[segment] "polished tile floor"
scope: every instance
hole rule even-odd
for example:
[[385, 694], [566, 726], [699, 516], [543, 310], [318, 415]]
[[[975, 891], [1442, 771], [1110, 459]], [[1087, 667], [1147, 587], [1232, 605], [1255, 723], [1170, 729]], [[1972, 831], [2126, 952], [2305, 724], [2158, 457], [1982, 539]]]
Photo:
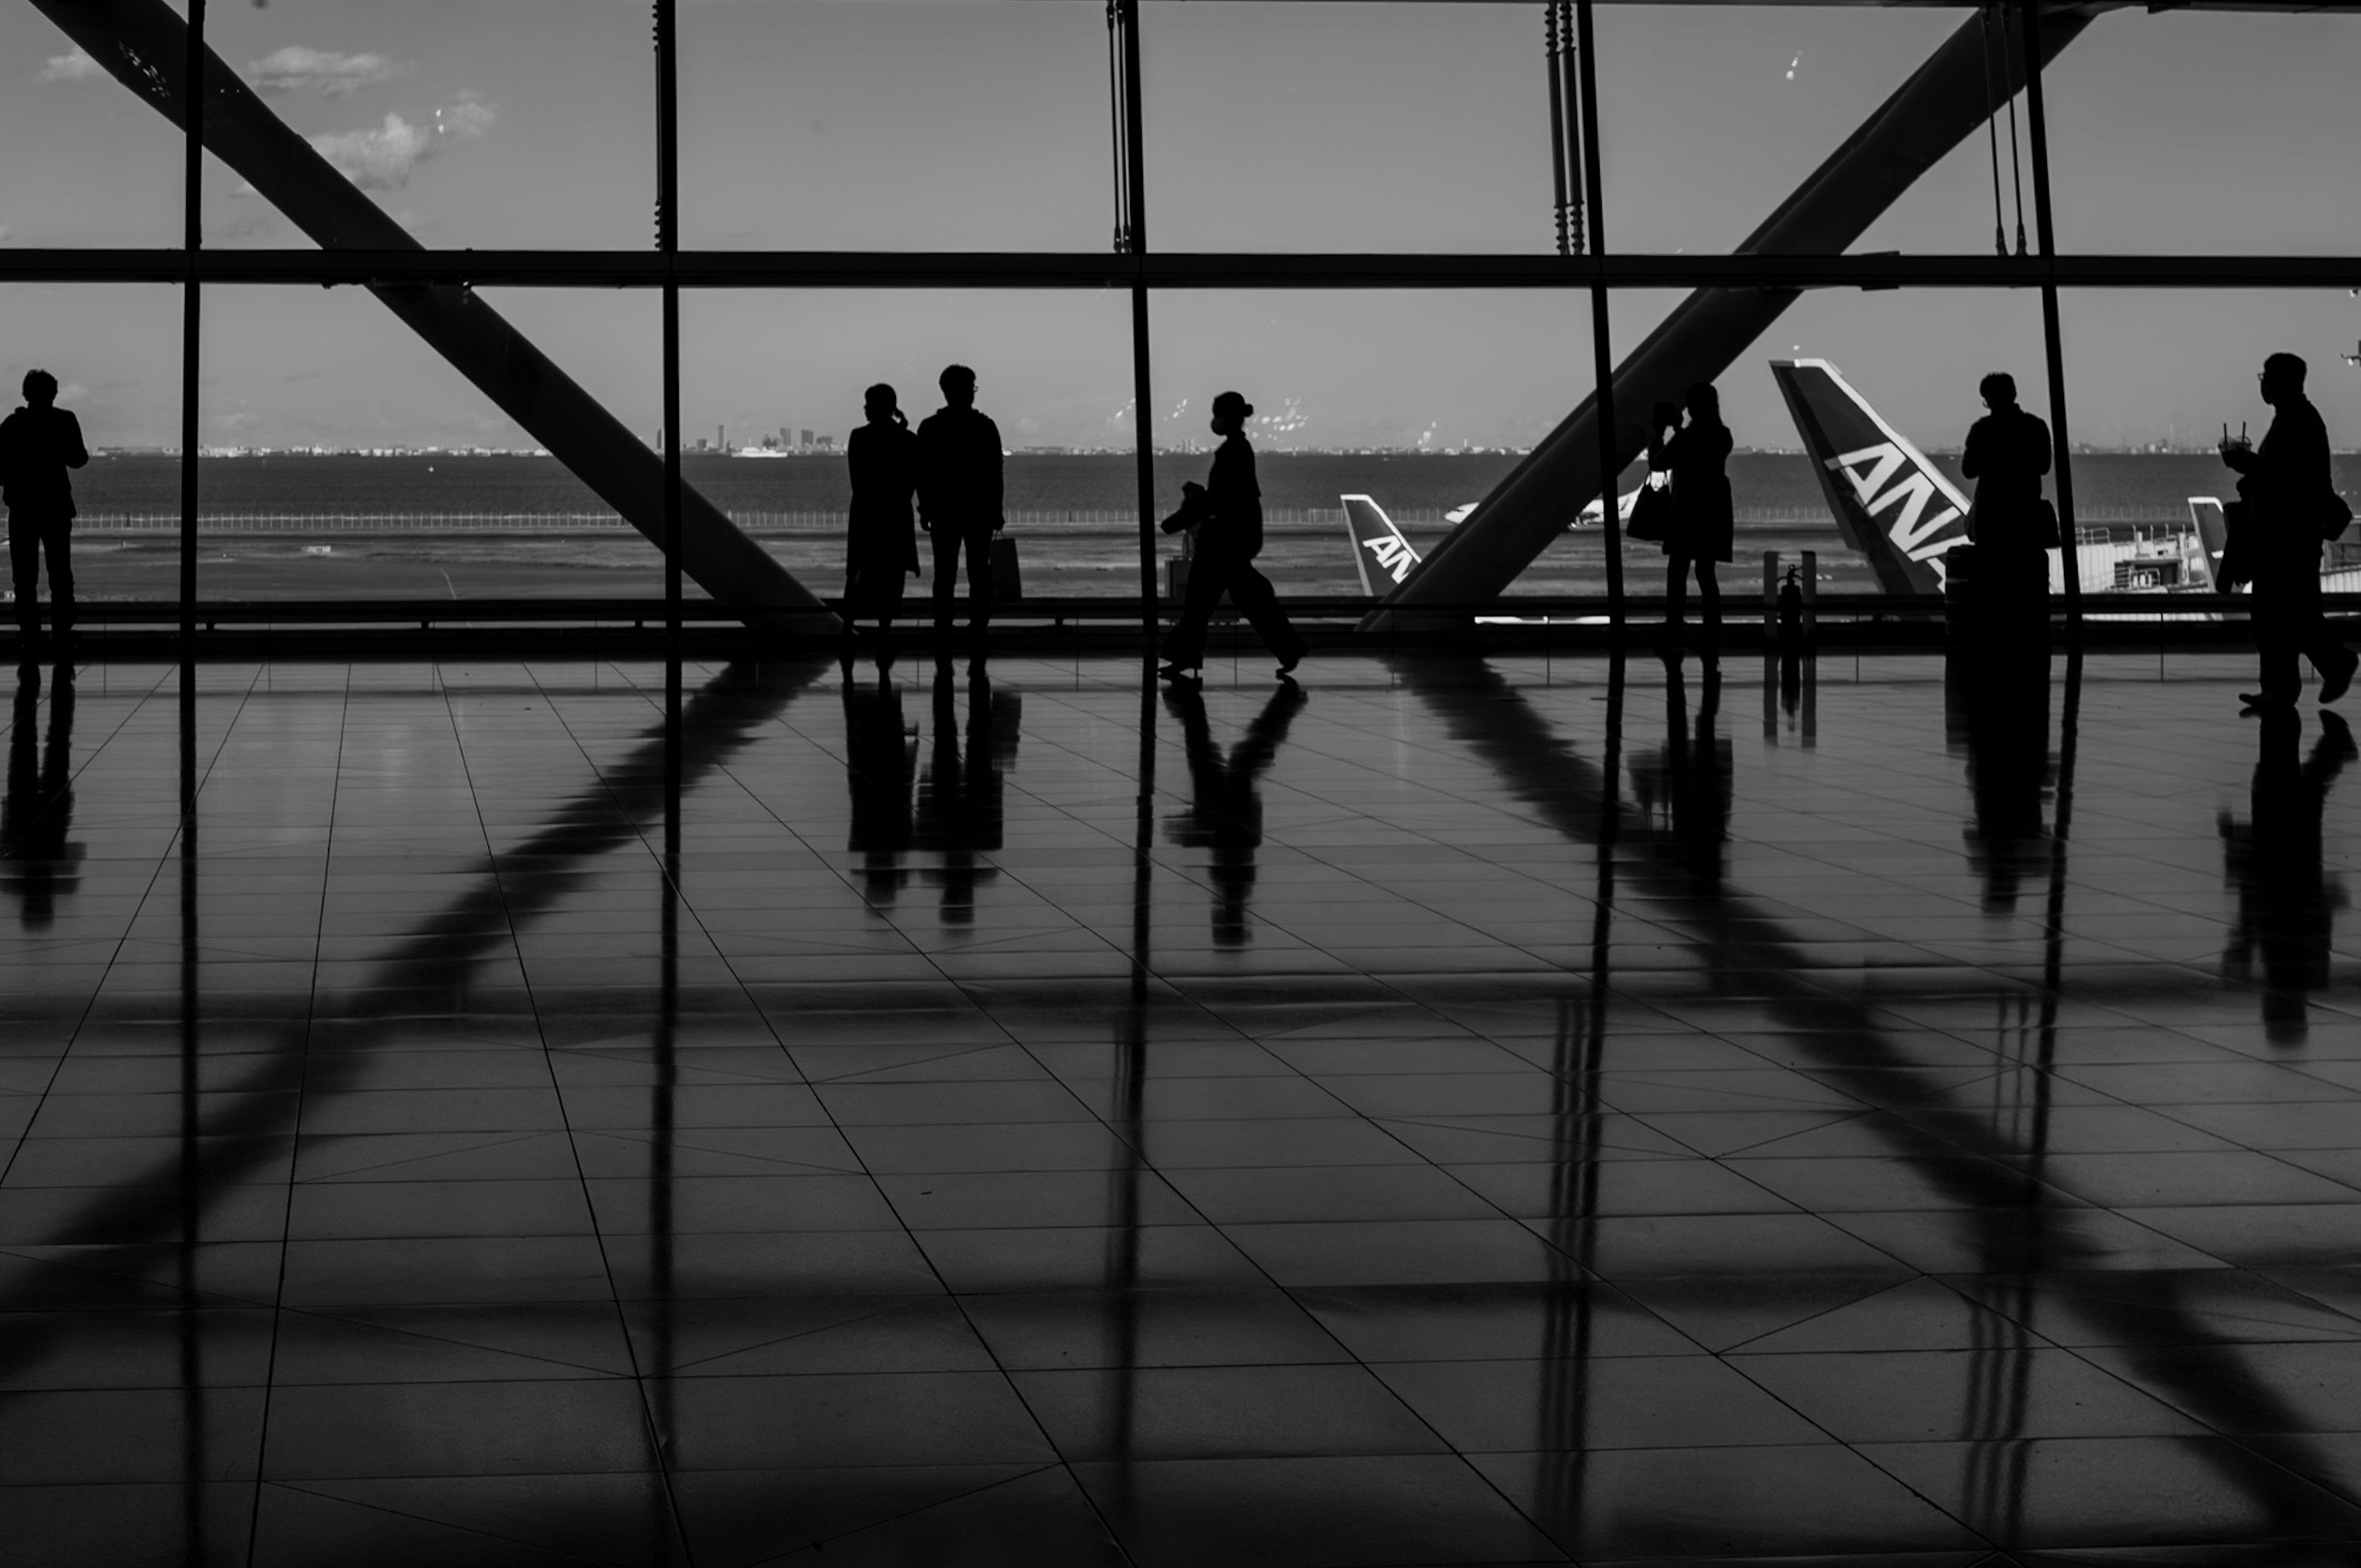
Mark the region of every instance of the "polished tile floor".
[[1808, 667], [1465, 657], [1316, 660], [1301, 689], [1227, 668], [1202, 691], [1148, 692], [1127, 660], [686, 668], [579, 663], [111, 665], [22, 674], [14, 692], [0, 863], [0, 1557], [32, 1564], [817, 1563], [2349, 1563], [2361, 1548], [2361, 948], [2344, 879], [2361, 845], [2354, 741], [2335, 718], [2240, 719], [2241, 660], [2093, 654], [2082, 664], [1830, 657]]

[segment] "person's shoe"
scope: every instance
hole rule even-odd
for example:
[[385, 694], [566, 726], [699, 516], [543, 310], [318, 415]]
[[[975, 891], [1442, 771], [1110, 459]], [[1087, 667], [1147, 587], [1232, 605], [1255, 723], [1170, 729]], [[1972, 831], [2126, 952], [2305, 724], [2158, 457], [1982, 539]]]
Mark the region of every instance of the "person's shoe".
[[1176, 661], [1166, 663], [1159, 668], [1157, 674], [1159, 679], [1171, 681], [1201, 680], [1201, 664], [1184, 665]]
[[2347, 661], [2337, 673], [2323, 677], [2316, 699], [2323, 704], [2334, 703], [2350, 689], [2357, 669], [2361, 671], [2361, 654], [2354, 654], [2348, 652]]
[[1309, 649], [1300, 647], [1279, 657], [1277, 671], [1278, 678], [1284, 680], [1292, 678], [1292, 673], [1301, 663]]
[[2243, 712], [2257, 712], [2264, 713], [2290, 710], [2294, 707], [2292, 699], [2269, 694], [2257, 692], [2238, 694]]

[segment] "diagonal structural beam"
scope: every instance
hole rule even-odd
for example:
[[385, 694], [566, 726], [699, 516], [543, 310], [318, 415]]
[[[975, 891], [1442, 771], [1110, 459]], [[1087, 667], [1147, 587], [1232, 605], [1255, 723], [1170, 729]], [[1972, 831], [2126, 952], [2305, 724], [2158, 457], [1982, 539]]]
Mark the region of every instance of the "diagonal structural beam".
[[[1984, 123], [1994, 108], [1982, 20], [1969, 20], [1737, 248], [1740, 255], [1832, 255], [1852, 244], [1919, 177]], [[1609, 490], [1617, 476], [1602, 473], [1595, 393], [1534, 448], [1363, 622], [1364, 630], [1388, 630], [1400, 612], [1421, 606], [1477, 603], [1495, 598], [1556, 538], [1589, 500]], [[1678, 400], [1689, 383], [1717, 379], [1800, 295], [1797, 290], [1708, 288], [1693, 292], [1619, 366], [1611, 380], [1614, 407], [1632, 411]], [[2046, 10], [2038, 35], [2044, 65], [2086, 28], [2103, 5]], [[1614, 432], [1619, 470], [1641, 455], [1646, 438], [1634, 423]], [[2004, 92], [2012, 96], [2024, 86], [2022, 51], [2004, 49]]]
[[[659, 548], [664, 545], [665, 475], [662, 459], [526, 337], [470, 290], [455, 284], [371, 284], [370, 291], [492, 401]], [[217, 55], [205, 52], [203, 128], [206, 147], [323, 248], [417, 252], [424, 248], [276, 115]], [[832, 632], [839, 623], [818, 599], [705, 497], [682, 486], [681, 566], [711, 597], [765, 630]], [[183, 125], [187, 25], [160, 0], [30, 0], [33, 5], [114, 76], [176, 125]]]

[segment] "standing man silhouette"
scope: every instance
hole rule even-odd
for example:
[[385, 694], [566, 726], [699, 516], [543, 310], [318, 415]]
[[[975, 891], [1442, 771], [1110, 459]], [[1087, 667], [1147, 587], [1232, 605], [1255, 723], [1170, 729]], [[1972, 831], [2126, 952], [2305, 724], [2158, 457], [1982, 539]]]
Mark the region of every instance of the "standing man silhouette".
[[920, 526], [931, 535], [936, 566], [934, 591], [937, 636], [949, 633], [960, 554], [964, 550], [969, 578], [971, 634], [980, 638], [988, 624], [992, 594], [990, 551], [993, 536], [1004, 527], [1002, 440], [994, 421], [975, 409], [976, 375], [972, 369], [956, 363], [945, 368], [938, 379], [946, 405], [919, 424], [917, 438]]
[[2051, 437], [2045, 422], [2020, 408], [2014, 377], [1996, 371], [1982, 378], [1977, 389], [1989, 411], [1971, 427], [1964, 446], [1960, 471], [1977, 484], [1969, 521], [1969, 535], [1975, 547], [1975, 573], [1995, 611], [2010, 622], [2046, 622], [2048, 587], [2048, 548], [2056, 543], [2054, 516], [2044, 508], [2043, 480], [2052, 465]]
[[2224, 463], [2239, 474], [2256, 605], [2251, 616], [2260, 666], [2259, 691], [2240, 695], [2250, 710], [2290, 707], [2301, 691], [2298, 653], [2307, 656], [2321, 677], [2319, 701], [2334, 702], [2349, 688], [2361, 659], [2337, 641], [2325, 626], [2321, 601], [2322, 521], [2334, 494], [2329, 442], [2321, 415], [2305, 394], [2306, 362], [2290, 353], [2272, 353], [2259, 373], [2260, 395], [2276, 411], [2259, 447], [2226, 438], [2219, 447]]
[[26, 404], [0, 421], [0, 495], [8, 509], [8, 534], [21, 652], [30, 657], [39, 642], [41, 627], [38, 598], [39, 565], [46, 552], [57, 635], [61, 647], [71, 641], [74, 605], [73, 582], [69, 557], [69, 535], [75, 510], [68, 469], [83, 467], [89, 457], [77, 418], [54, 405], [60, 385], [49, 371], [28, 370], [21, 385]]

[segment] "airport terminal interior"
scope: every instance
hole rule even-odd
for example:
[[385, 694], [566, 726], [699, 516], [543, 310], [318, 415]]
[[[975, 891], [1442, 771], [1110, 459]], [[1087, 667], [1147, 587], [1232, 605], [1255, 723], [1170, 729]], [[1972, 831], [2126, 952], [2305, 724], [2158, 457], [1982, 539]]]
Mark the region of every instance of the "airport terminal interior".
[[[2361, 441], [2357, 5], [2015, 0], [2001, 5], [682, 4], [522, 0], [0, 0], [0, 391], [46, 365], [98, 455], [77, 471], [80, 639], [0, 633], [0, 1550], [7, 1567], [1401, 1568], [1576, 1563], [1593, 1568], [2329, 1568], [2361, 1551], [2361, 748], [2329, 697], [2250, 706], [2256, 599], [2230, 598], [2233, 423], [2267, 441], [2261, 356], [2301, 349], [2333, 442]], [[1027, 564], [987, 633], [840, 640], [844, 438], [883, 378], [922, 421], [946, 362], [973, 364]], [[1159, 679], [1151, 652], [1186, 588], [1158, 521], [1203, 471], [1220, 389], [1262, 455], [1270, 573], [1313, 645], [1293, 678], [1225, 619], [1198, 678]], [[1644, 455], [1697, 382], [1718, 387], [1738, 451], [1719, 624], [1666, 631], [1664, 554], [1633, 533]], [[1996, 369], [2048, 425], [2052, 622], [2027, 546], [2007, 625], [1955, 553], [1978, 514], [1954, 452]], [[2361, 610], [2350, 535], [2320, 580], [2333, 611]]]

